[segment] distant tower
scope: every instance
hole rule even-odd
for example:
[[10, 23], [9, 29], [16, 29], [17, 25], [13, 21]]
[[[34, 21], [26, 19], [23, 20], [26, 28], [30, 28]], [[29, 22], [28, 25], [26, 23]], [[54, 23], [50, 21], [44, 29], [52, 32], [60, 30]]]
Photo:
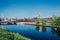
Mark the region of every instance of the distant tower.
[[40, 12], [37, 17], [38, 18], [42, 18], [42, 16]]

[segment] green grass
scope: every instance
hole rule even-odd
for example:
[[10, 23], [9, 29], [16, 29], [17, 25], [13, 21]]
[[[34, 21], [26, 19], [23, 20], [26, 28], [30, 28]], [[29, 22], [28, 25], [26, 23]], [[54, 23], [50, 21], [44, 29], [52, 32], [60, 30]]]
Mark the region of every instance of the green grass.
[[27, 38], [22, 36], [18, 33], [15, 33], [9, 32], [5, 30], [0, 28], [0, 40], [31, 40]]

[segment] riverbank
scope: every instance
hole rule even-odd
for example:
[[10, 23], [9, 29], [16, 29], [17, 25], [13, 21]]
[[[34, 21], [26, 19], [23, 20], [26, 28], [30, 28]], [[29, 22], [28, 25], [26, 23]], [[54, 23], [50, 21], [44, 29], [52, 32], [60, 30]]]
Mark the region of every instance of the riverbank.
[[[18, 22], [17, 25], [32, 25], [36, 26], [36, 23], [34, 22]], [[52, 23], [46, 23], [46, 25], [44, 26], [50, 27], [60, 27], [60, 26], [53, 25], [53, 26], [50, 24]], [[40, 23], [39, 26], [42, 26], [42, 23]]]
[[31, 40], [27, 38], [22, 36], [18, 33], [15, 33], [9, 32], [5, 30], [0, 28], [0, 40]]
[[[34, 22], [18, 22], [15, 24], [0, 24], [3, 25], [32, 25], [36, 26], [36, 23]], [[53, 26], [50, 24], [52, 23], [47, 22], [45, 26], [49, 27], [60, 27], [60, 26], [53, 25]], [[39, 26], [42, 26], [42, 23], [40, 21]]]
[[[27, 24], [36, 25], [36, 23], [34, 22], [17, 22], [17, 24]], [[46, 25], [51, 25], [51, 23], [46, 23]], [[42, 25], [41, 21], [39, 25]]]

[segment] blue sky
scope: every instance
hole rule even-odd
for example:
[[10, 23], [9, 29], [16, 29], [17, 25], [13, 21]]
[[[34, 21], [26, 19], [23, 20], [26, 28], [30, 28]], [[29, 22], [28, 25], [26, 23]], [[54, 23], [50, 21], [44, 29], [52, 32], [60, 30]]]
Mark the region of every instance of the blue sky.
[[0, 17], [4, 16], [3, 15], [8, 18], [22, 18], [27, 17], [31, 18], [36, 17], [39, 13], [42, 14], [42, 17], [49, 17], [54, 14], [58, 15], [59, 17], [60, 15], [60, 0], [0, 0]]

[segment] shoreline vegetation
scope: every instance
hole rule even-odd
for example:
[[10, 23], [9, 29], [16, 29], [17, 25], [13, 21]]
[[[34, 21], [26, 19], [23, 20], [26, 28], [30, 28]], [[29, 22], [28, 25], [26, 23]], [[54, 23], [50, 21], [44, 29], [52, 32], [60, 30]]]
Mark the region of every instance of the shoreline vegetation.
[[21, 22], [16, 24], [20, 24], [24, 25], [22, 24], [29, 25], [37, 25], [44, 26], [55, 27], [60, 27], [60, 17], [56, 18], [54, 18], [50, 21], [52, 22], [48, 22], [44, 19], [43, 18], [41, 22], [39, 19], [35, 19], [35, 22]]
[[[40, 18], [36, 18], [33, 22], [21, 22], [23, 21], [19, 22], [15, 22], [12, 24], [9, 22], [7, 23], [9, 24], [0, 24], [0, 25], [17, 25], [15, 24], [20, 25], [18, 24], [25, 25], [36, 25], [45, 26], [56, 27], [60, 27], [60, 17], [55, 18], [57, 17], [53, 18], [52, 18], [50, 22], [47, 22], [45, 18], [44, 20], [44, 18], [40, 20]], [[0, 21], [1, 23], [1, 19]]]
[[0, 29], [0, 40], [32, 40], [30, 39], [20, 35], [19, 33], [15, 33], [9, 32], [8, 31], [1, 28]]

